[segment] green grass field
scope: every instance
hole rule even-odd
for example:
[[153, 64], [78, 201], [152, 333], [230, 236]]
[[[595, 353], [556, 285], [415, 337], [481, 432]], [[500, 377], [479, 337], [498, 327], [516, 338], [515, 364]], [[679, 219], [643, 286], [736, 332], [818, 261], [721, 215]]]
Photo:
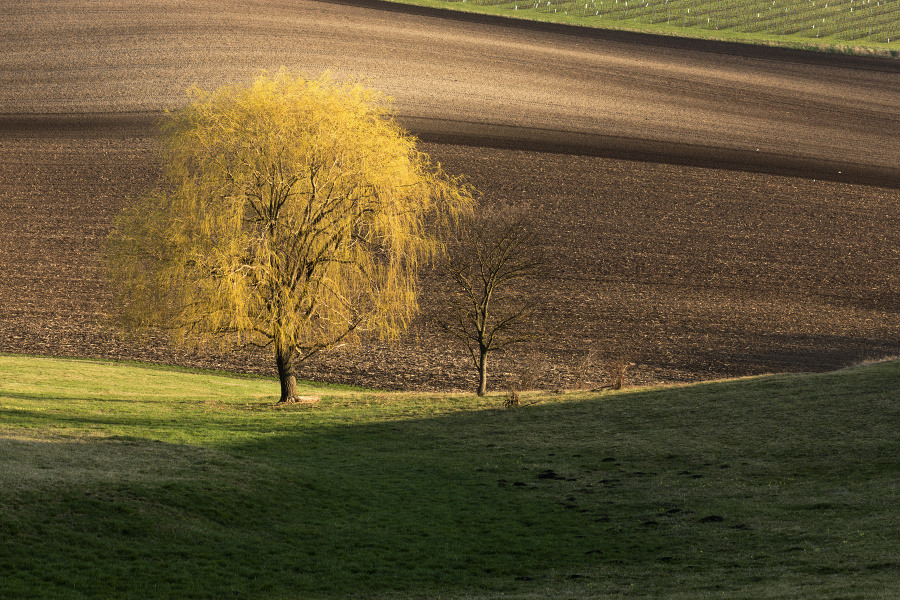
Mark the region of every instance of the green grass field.
[[605, 393], [525, 394], [523, 408], [501, 409], [502, 396], [411, 394], [316, 386], [305, 390], [322, 396], [320, 404], [275, 409], [276, 380], [106, 362], [0, 356], [0, 597], [5, 598], [583, 598], [898, 598], [900, 587], [900, 362], [888, 362], [821, 375], [782, 375], [679, 387]]
[[652, 33], [853, 53], [877, 51], [882, 54], [895, 57], [900, 56], [900, 0], [395, 0], [403, 3], [602, 28], [631, 30]]

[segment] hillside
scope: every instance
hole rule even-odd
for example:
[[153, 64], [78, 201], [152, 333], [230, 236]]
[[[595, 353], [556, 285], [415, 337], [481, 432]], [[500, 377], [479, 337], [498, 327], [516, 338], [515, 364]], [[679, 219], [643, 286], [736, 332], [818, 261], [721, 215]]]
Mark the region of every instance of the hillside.
[[0, 596], [12, 598], [400, 598], [607, 598], [892, 598], [899, 588], [897, 490], [900, 365], [897, 361], [818, 375], [784, 375], [616, 393], [527, 394], [523, 408], [501, 409], [501, 396], [389, 393], [358, 389], [310, 386], [323, 400], [314, 406], [275, 409], [276, 380], [114, 363], [0, 356]]

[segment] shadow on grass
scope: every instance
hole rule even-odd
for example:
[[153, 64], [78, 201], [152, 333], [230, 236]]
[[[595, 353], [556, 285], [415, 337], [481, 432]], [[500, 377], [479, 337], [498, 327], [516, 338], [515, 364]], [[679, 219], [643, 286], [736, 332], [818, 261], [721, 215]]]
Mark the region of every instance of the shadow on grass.
[[[62, 597], [75, 590], [85, 597], [150, 598], [220, 598], [235, 594], [256, 598], [317, 597], [477, 589], [510, 593], [550, 577], [585, 577], [584, 568], [597, 563], [638, 563], [651, 559], [660, 543], [653, 531], [638, 539], [617, 532], [605, 506], [601, 512], [568, 503], [556, 488], [578, 486], [560, 474], [548, 479], [545, 465], [522, 464], [522, 452], [536, 440], [517, 441], [504, 430], [525, 414], [485, 411], [424, 420], [303, 430], [296, 434], [265, 436], [254, 442], [220, 449], [229, 459], [204, 456], [191, 467], [178, 455], [197, 458], [196, 448], [128, 440], [54, 445], [55, 465], [48, 457], [46, 469], [70, 469], [78, 478], [35, 478], [32, 485], [4, 493], [0, 554], [0, 595]], [[112, 478], [103, 471], [112, 466], [121, 472], [140, 469], [145, 476]]]

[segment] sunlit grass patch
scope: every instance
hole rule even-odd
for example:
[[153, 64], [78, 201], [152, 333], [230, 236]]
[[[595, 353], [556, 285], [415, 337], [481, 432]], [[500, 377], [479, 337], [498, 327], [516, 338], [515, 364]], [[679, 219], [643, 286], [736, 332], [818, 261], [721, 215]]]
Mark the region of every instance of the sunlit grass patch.
[[557, 0], [401, 0], [406, 3], [499, 15], [522, 19], [564, 23], [583, 26], [753, 43], [757, 43], [854, 53], [876, 50], [894, 57], [900, 56], [900, 2], [894, 0]]

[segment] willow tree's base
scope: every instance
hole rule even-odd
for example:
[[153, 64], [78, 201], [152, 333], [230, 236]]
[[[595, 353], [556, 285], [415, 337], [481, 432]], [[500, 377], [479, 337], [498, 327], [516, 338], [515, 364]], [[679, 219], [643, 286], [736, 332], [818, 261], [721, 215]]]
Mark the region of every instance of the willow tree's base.
[[287, 398], [283, 398], [274, 404], [314, 404], [322, 399], [318, 396], [291, 396]]
[[318, 403], [322, 399], [318, 396], [293, 396], [281, 399], [275, 404], [280, 405], [291, 404], [289, 405], [298, 404], [311, 404]]

